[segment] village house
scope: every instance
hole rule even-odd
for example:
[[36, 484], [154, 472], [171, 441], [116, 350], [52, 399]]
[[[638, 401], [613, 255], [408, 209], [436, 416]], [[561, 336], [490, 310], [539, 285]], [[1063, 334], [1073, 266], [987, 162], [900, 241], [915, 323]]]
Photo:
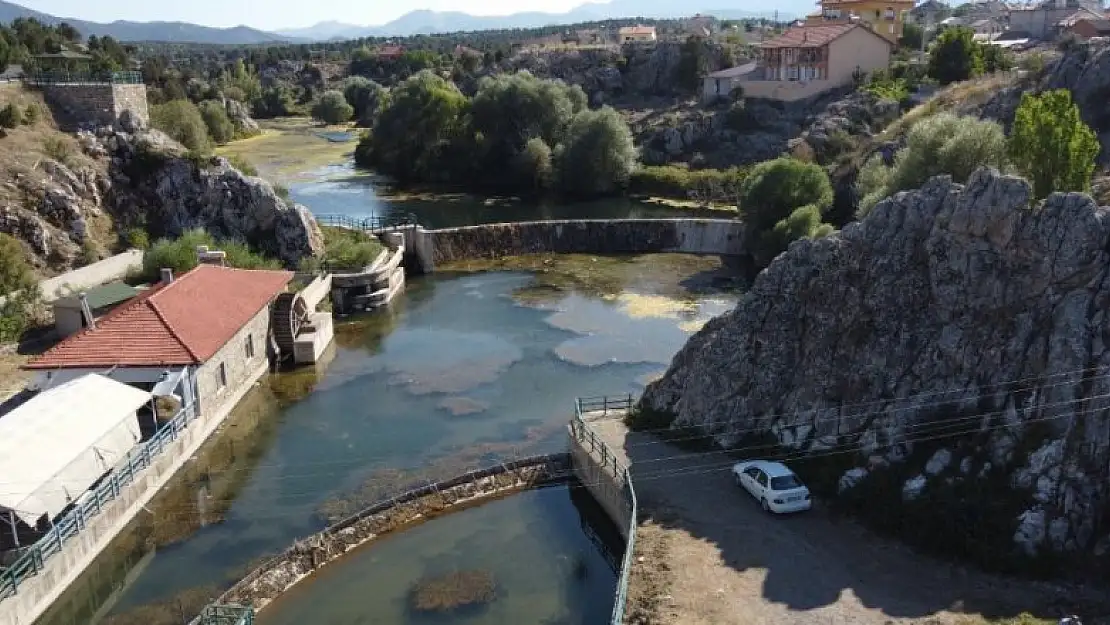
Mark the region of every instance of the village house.
[[760, 56], [755, 63], [710, 74], [703, 83], [703, 100], [711, 101], [740, 88], [744, 96], [789, 101], [804, 99], [851, 83], [855, 78], [889, 66], [893, 43], [864, 25], [854, 23], [791, 28], [781, 35], [758, 45]]
[[652, 26], [636, 25], [636, 26], [621, 27], [618, 32], [618, 35], [620, 43], [648, 43], [657, 41], [656, 28]]
[[1085, 10], [1080, 10], [1059, 22], [1058, 27], [1061, 35], [1073, 35], [1081, 39], [1088, 39], [1100, 37], [1110, 37], [1110, 20], [1105, 16]]
[[806, 16], [805, 26], [817, 26], [835, 24], [847, 24], [862, 23], [895, 45], [902, 35], [906, 16], [914, 7], [914, 0], [821, 0], [821, 8], [819, 12]]
[[293, 277], [292, 272], [246, 270], [203, 264], [177, 278], [165, 269], [160, 283], [120, 306], [24, 366], [37, 374], [33, 388], [48, 389], [90, 373], [106, 373], [113, 379], [142, 389], [177, 388], [183, 406], [198, 414], [216, 414], [231, 408], [242, 392], [267, 372], [269, 366], [267, 356], [271, 340], [271, 307]]
[[1034, 39], [1051, 40], [1068, 30], [1068, 20], [1081, 11], [1086, 15], [1091, 15], [1093, 19], [1104, 14], [1099, 0], [1047, 0], [1035, 7], [1011, 9], [1009, 15], [1009, 30], [1025, 32]]

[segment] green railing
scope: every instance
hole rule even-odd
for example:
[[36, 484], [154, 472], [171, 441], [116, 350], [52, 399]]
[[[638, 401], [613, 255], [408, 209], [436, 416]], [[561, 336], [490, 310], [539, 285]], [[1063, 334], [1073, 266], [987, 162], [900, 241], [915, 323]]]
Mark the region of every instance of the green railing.
[[575, 399], [575, 414], [571, 426], [572, 434], [578, 441], [589, 444], [592, 450], [599, 453], [603, 466], [611, 467], [613, 476], [624, 497], [629, 519], [624, 556], [620, 568], [610, 625], [622, 625], [627, 601], [628, 586], [637, 528], [637, 500], [629, 469], [596, 434], [583, 418], [585, 414], [600, 412], [607, 416], [611, 410], [614, 414], [619, 411], [626, 413], [632, 410], [635, 403], [631, 394], [624, 396], [611, 396], [580, 398]]
[[375, 214], [362, 218], [339, 214], [327, 214], [315, 216], [319, 225], [364, 231], [374, 231], [405, 226], [417, 225], [416, 216], [410, 213], [391, 213], [384, 215]]
[[252, 606], [229, 605], [209, 605], [202, 612], [198, 620], [198, 625], [252, 625], [254, 621], [254, 610]]
[[88, 83], [135, 84], [143, 84], [143, 73], [136, 71], [103, 72], [55, 70], [40, 70], [24, 75], [24, 83], [35, 85], [75, 84]]
[[113, 500], [133, 481], [138, 473], [152, 464], [153, 460], [188, 427], [189, 423], [195, 419], [191, 406], [186, 406], [157, 432], [155, 436], [138, 448], [128, 453], [126, 464], [122, 463], [82, 496], [77, 504], [54, 523], [53, 527], [27, 550], [8, 568], [0, 571], [0, 600], [16, 594], [20, 585], [28, 578], [43, 570], [46, 560], [61, 551], [65, 542], [78, 534]]

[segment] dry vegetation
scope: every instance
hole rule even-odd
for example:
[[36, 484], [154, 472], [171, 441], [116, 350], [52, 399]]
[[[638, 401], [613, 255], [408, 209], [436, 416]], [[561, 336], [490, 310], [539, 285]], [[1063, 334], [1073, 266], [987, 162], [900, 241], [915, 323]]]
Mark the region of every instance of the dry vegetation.
[[[55, 160], [74, 170], [88, 169], [103, 170], [107, 165], [90, 158], [82, 152], [71, 135], [59, 131], [49, 110], [39, 93], [26, 90], [16, 84], [0, 85], [0, 109], [11, 103], [26, 112], [30, 106], [37, 110], [37, 120], [12, 129], [4, 129], [4, 135], [0, 137], [0, 207], [7, 206], [35, 207], [41, 204], [42, 193], [49, 176], [43, 169], [44, 161]], [[89, 216], [88, 222], [91, 245], [84, 256], [78, 258], [78, 262], [98, 260], [111, 250], [117, 239], [111, 219], [106, 214]], [[70, 268], [47, 259], [46, 263], [36, 262], [35, 270], [42, 276], [54, 275]]]
[[29, 372], [19, 369], [32, 357], [0, 349], [0, 404], [22, 390], [30, 378]]

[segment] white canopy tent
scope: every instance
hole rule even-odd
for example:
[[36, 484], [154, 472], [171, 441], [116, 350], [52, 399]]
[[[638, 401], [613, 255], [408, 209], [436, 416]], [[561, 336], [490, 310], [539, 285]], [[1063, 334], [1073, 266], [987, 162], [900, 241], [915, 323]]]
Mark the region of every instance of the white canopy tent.
[[151, 394], [98, 374], [89, 374], [42, 392], [0, 419], [0, 519], [7, 520], [15, 533], [16, 518], [33, 528], [44, 514], [52, 519], [122, 459], [142, 439], [136, 411], [151, 400]]

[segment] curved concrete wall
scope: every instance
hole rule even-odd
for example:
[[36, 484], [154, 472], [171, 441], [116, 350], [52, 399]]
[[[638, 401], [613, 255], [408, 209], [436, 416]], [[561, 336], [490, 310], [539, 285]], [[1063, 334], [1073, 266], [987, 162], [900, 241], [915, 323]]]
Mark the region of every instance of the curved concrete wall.
[[424, 230], [418, 226], [403, 229], [407, 244], [411, 241], [412, 251], [424, 273], [434, 271], [436, 265], [460, 260], [490, 258], [537, 253], [662, 253], [666, 252], [726, 256], [743, 256], [744, 225], [739, 220], [719, 219], [680, 219], [663, 219], [565, 220], [491, 224], [438, 230]]
[[540, 485], [569, 479], [573, 476], [570, 453], [558, 453], [512, 461], [469, 472], [448, 480], [411, 490], [400, 495], [374, 504], [312, 536], [298, 542], [283, 553], [269, 560], [242, 579], [215, 602], [222, 605], [249, 605], [260, 609], [316, 570], [351, 550], [381, 535], [419, 521], [483, 500]]

